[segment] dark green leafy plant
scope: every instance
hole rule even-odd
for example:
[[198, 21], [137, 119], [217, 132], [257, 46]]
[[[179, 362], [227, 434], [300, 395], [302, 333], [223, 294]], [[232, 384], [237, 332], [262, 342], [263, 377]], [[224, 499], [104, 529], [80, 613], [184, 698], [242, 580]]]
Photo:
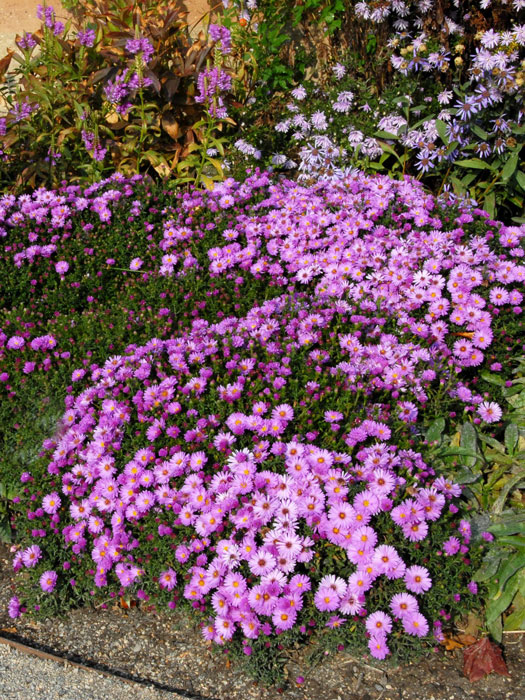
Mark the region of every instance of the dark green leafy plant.
[[0, 165], [0, 180], [4, 186], [17, 189], [45, 182], [54, 186], [65, 178], [74, 181], [92, 181], [116, 168], [125, 173], [144, 172], [163, 177], [168, 176], [199, 140], [199, 129], [192, 128], [203, 117], [203, 106], [195, 102], [195, 82], [212, 48], [203, 33], [195, 40], [191, 40], [180, 3], [169, 1], [130, 3], [113, 0], [89, 0], [73, 8], [73, 17], [64, 28], [52, 18], [31, 36], [18, 39], [20, 51], [7, 58], [2, 70], [4, 85], [18, 84], [16, 89], [4, 90], [9, 109], [2, 126], [5, 132], [3, 161]]
[[0, 542], [8, 543], [12, 541], [12, 522], [14, 515], [14, 511], [12, 507], [13, 500], [18, 494], [18, 485], [13, 484], [5, 481], [0, 481]]

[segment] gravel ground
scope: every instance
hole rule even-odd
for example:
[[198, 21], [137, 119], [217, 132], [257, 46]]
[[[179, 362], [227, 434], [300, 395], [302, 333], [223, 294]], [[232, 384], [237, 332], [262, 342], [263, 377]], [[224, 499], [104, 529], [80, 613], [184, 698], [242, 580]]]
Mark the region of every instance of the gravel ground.
[[[95, 671], [83, 671], [9, 650], [0, 644], [0, 700], [31, 700], [69, 698], [80, 700], [154, 698], [186, 698], [190, 700], [278, 700], [430, 700], [515, 700], [525, 697], [525, 639], [523, 635], [507, 635], [504, 651], [511, 677], [492, 675], [472, 685], [462, 674], [462, 652], [433, 654], [416, 664], [393, 668], [373, 664], [345, 653], [325, 657], [321, 663], [309, 670], [300, 654], [290, 657], [287, 666], [289, 682], [283, 691], [255, 684], [235, 663], [229, 664], [225, 655], [213, 653], [209, 645], [191, 623], [177, 614], [157, 614], [147, 609], [82, 609], [71, 612], [65, 617], [39, 622], [26, 617], [13, 621], [7, 617], [7, 603], [13, 592], [13, 580], [8, 549], [0, 546], [0, 634], [102, 671], [121, 674], [137, 682], [127, 685], [119, 678], [110, 679]], [[293, 681], [299, 674], [306, 678], [300, 687]]]
[[167, 698], [185, 698], [181, 695], [140, 686], [134, 687], [122, 680], [106, 677], [94, 671], [85, 671], [78, 668], [60, 664], [50, 660], [36, 659], [7, 646], [0, 644], [0, 695], [3, 700], [71, 700], [163, 700]]

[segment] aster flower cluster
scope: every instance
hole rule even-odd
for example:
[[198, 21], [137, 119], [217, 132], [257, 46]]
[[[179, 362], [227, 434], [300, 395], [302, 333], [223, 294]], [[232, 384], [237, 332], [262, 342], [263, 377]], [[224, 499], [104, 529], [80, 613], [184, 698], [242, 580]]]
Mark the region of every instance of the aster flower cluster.
[[[498, 421], [502, 410], [477, 389], [476, 368], [492, 364], [492, 353], [509, 344], [522, 316], [524, 227], [506, 227], [479, 210], [440, 205], [415, 182], [357, 174], [307, 187], [255, 173], [245, 184], [228, 179], [210, 192], [187, 192], [165, 215], [162, 226], [149, 227], [152, 266], [144, 273], [144, 258], [130, 255], [129, 267], [169, 285], [194, 273], [239, 284], [248, 278], [279, 295], [255, 304], [248, 313], [205, 320], [196, 306], [192, 324], [169, 338], [133, 344], [104, 362], [75, 370], [57, 437], [45, 441], [38, 474], [23, 473], [26, 543], [15, 558], [21, 590], [9, 609], [20, 615], [36, 582], [43, 598], [83, 587], [97, 597], [129, 590], [142, 599], [157, 598], [172, 607], [180, 601], [202, 615], [204, 635], [220, 645], [305, 630], [314, 611], [328, 627], [339, 628], [351, 619], [359, 623], [372, 655], [383, 659], [399, 634], [439, 638], [435, 582], [445, 576], [466, 587], [471, 534], [467, 521], [457, 519], [459, 487], [435, 471], [425, 456], [422, 428], [443, 401], [486, 422]], [[28, 340], [20, 334], [5, 335], [6, 353], [20, 352]], [[201, 213], [228, 223], [214, 235], [215, 222], [197, 226]], [[15, 215], [15, 199], [3, 202], [5, 219]], [[22, 222], [15, 217], [6, 225], [6, 235]], [[93, 212], [119, 197], [113, 192]], [[65, 556], [60, 569], [50, 552]], [[152, 540], [160, 543], [157, 557], [151, 555]], [[93, 206], [76, 192], [71, 200]], [[50, 209], [72, 203], [51, 201]], [[63, 264], [55, 274], [69, 276]], [[88, 194], [104, 197], [95, 186]]]
[[[418, 0], [414, 2], [401, 0], [386, 0], [379, 5], [369, 0], [362, 0], [355, 5], [354, 10], [357, 17], [377, 23], [384, 22], [388, 20], [393, 23], [393, 27], [399, 31], [405, 31], [414, 26], [421, 26], [427, 17], [436, 15], [436, 9], [434, 0]], [[450, 17], [445, 16], [443, 22], [449, 33], [462, 31], [460, 26]], [[525, 8], [522, 0], [512, 0], [509, 4], [517, 12]], [[480, 9], [488, 9], [492, 4], [492, 0], [480, 0], [479, 5]], [[464, 18], [467, 22], [471, 17], [467, 14]], [[458, 14], [452, 12], [452, 8], [446, 7], [453, 14]]]
[[[506, 311], [519, 318], [522, 313], [524, 268], [522, 264], [524, 227], [499, 227], [485, 236], [464, 241], [464, 226], [477, 219], [490, 221], [481, 210], [465, 211], [447, 226], [435, 209], [435, 200], [428, 197], [412, 183], [398, 183], [385, 178], [354, 176], [346, 189], [324, 183], [311, 188], [285, 186], [264, 203], [277, 205], [258, 222], [242, 222], [241, 227], [226, 232], [227, 244], [208, 249], [210, 275], [234, 274], [248, 269], [256, 278], [266, 277], [279, 287], [294, 284], [311, 288], [318, 298], [351, 301], [365, 311], [380, 308], [388, 315], [398, 334], [410, 333], [416, 342], [429, 346], [436, 357], [445, 358], [451, 376], [469, 367], [480, 367], [492, 343], [499, 316]], [[172, 264], [162, 268], [163, 274], [172, 275], [178, 267], [180, 274], [198, 262], [183, 251], [195, 233], [168, 220], [159, 246], [164, 253], [169, 252]], [[237, 195], [226, 183], [206, 197], [221, 207], [231, 206]], [[473, 407], [482, 403], [482, 397], [462, 388], [460, 383], [449, 390]], [[403, 375], [395, 378], [385, 377], [387, 384], [402, 390], [407, 385]], [[393, 225], [387, 228], [372, 223], [371, 219], [389, 214]], [[349, 335], [348, 344], [357, 341], [353, 357], [358, 358], [363, 350], [362, 340]], [[490, 244], [495, 236], [501, 251], [509, 251], [500, 258]], [[326, 209], [326, 202], [338, 207], [337, 214]], [[363, 211], [360, 204], [366, 196], [372, 197]], [[374, 259], [370, 255], [370, 244], [374, 250]]]
[[[170, 341], [153, 340], [92, 370], [88, 388], [76, 396], [68, 396], [62, 438], [45, 442], [50, 459], [46, 469], [60, 489], [44, 495], [40, 506], [27, 517], [50, 525], [72, 556], [92, 562], [94, 587], [104, 589], [116, 580], [123, 590], [137, 583], [152, 593], [145, 568], [135, 559], [136, 527], [157, 513], [159, 537], [187, 532], [186, 543], [174, 547], [174, 557], [156, 579], [158, 587], [170, 591], [183, 579], [182, 597], [209, 616], [202, 634], [222, 645], [238, 631], [248, 640], [293, 628], [309, 596], [318, 611], [347, 616], [365, 615], [372, 655], [388, 654], [386, 640], [395, 618], [409, 635], [426, 636], [430, 628], [413, 594], [422, 595], [432, 586], [426, 567], [407, 564], [394, 546], [382, 542], [373, 520], [381, 513], [388, 513], [407, 542], [421, 542], [460, 489], [435, 473], [416, 451], [398, 448], [391, 440], [396, 418], [383, 406], [379, 421], [374, 416], [378, 406], [360, 402], [365, 411], [360, 421], [357, 407], [352, 414], [354, 426], [339, 443], [359, 447], [354, 454], [318, 444], [318, 432], [307, 429], [313, 406], [328, 402], [343, 407], [348, 400], [337, 394], [356, 391], [338, 365], [327, 364], [314, 382], [302, 383], [298, 361], [305, 346], [305, 328], [315, 325], [318, 340], [306, 343], [307, 355], [314, 361], [349, 310], [311, 301], [283, 296], [254, 309], [245, 319], [227, 318], [215, 325], [196, 320], [190, 332]], [[323, 543], [343, 551], [353, 572], [345, 578], [329, 575], [312, 580], [305, 565], [312, 561]], [[368, 615], [367, 594], [383, 578], [404, 583], [406, 590], [391, 597], [391, 616], [380, 611]], [[15, 569], [32, 570], [41, 559], [41, 548], [34, 543], [15, 556]], [[131, 448], [127, 426], [139, 426], [142, 444], [127, 461], [120, 458]], [[59, 574], [48, 568], [38, 576], [43, 593], [53, 592]], [[295, 407], [280, 400], [285, 386], [295, 387]], [[331, 436], [343, 412], [327, 411]], [[338, 345], [345, 347], [347, 334], [338, 334]], [[33, 527], [32, 536], [40, 539], [43, 530]], [[221, 379], [224, 366], [228, 367], [228, 381]], [[460, 554], [468, 552], [466, 536]]]
[[[525, 79], [523, 66], [525, 39], [525, 25], [515, 25], [511, 30], [498, 32], [492, 29], [477, 35], [479, 43], [468, 64], [468, 83], [462, 88], [460, 98], [452, 105], [452, 92], [445, 89], [437, 96], [439, 119], [447, 123], [446, 140], [435, 127], [435, 119], [428, 118], [419, 129], [406, 129], [406, 121], [397, 128], [385, 129], [401, 136], [401, 142], [412, 149], [418, 149], [419, 169], [425, 171], [433, 168], [442, 161], [453, 161], [461, 156], [475, 155], [482, 158], [505, 153], [513, 142], [511, 137], [513, 128], [519, 126], [525, 112], [522, 87]], [[436, 53], [429, 48], [429, 38], [423, 33], [413, 37], [405, 32], [403, 38], [394, 41], [396, 47], [405, 44], [399, 55], [395, 53], [391, 58], [393, 67], [405, 76], [414, 71], [445, 73], [455, 68], [461, 68], [464, 62], [462, 55], [465, 48], [460, 42], [454, 47], [455, 58], [443, 49]], [[456, 149], [447, 149], [449, 141], [457, 143]], [[389, 118], [398, 118], [393, 114]]]

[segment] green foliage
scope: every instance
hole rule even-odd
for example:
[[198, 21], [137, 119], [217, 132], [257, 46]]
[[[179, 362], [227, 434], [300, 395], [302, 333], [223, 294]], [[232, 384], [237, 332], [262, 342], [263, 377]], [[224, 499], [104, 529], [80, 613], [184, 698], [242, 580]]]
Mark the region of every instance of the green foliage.
[[482, 565], [476, 574], [475, 580], [486, 584], [487, 588], [485, 616], [487, 628], [496, 641], [501, 642], [503, 631], [525, 630], [525, 512], [510, 512], [494, 517], [488, 531], [495, 537], [484, 558]]
[[5, 481], [0, 481], [0, 542], [8, 543], [12, 541], [12, 522], [14, 517], [13, 500], [18, 494], [18, 485]]
[[384, 30], [370, 31], [366, 24], [356, 19], [353, 12], [353, 4], [348, 0], [304, 0], [299, 3], [291, 3], [284, 0], [260, 0], [248, 21], [239, 16], [239, 3], [234, 3], [224, 14], [224, 24], [233, 31], [235, 49], [243, 54], [245, 63], [253, 79], [252, 84], [254, 93], [260, 98], [267, 98], [275, 91], [288, 91], [295, 84], [304, 80], [312, 68], [321, 78], [329, 62], [339, 57], [342, 50], [352, 50], [356, 58], [375, 80], [384, 83], [384, 76], [378, 76], [384, 66], [383, 59], [379, 60], [379, 37], [384, 35]]
[[455, 478], [464, 488], [464, 494], [476, 514], [473, 520], [473, 536], [479, 539], [482, 532], [489, 533], [493, 538], [485, 553], [482, 564], [474, 578], [484, 585], [485, 619], [487, 629], [497, 642], [501, 641], [503, 632], [525, 629], [525, 514], [522, 491], [525, 486], [525, 381], [523, 374], [525, 361], [521, 360], [515, 370], [516, 378], [512, 381], [506, 382], [497, 375], [487, 372], [481, 373], [484, 381], [500, 388], [509, 406], [503, 417], [505, 424], [497, 438], [476, 427], [470, 422], [465, 422], [457, 433], [436, 451], [436, 456], [447, 473], [453, 473]]

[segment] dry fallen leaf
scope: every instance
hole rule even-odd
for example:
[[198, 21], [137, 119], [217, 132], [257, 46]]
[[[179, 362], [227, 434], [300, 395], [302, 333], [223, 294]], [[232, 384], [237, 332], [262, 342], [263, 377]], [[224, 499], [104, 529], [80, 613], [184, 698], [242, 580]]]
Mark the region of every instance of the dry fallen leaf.
[[17, 628], [15, 627], [8, 627], [4, 628], [0, 628], [0, 632], [4, 633], [15, 634], [17, 633]]
[[490, 641], [488, 637], [484, 637], [474, 644], [465, 649], [463, 653], [464, 659], [464, 665], [463, 670], [466, 677], [472, 682], [479, 680], [492, 672], [502, 675], [510, 676], [508, 669], [504, 660], [500, 649], [497, 645]]
[[459, 635], [446, 636], [442, 643], [447, 651], [452, 651], [456, 649], [464, 648], [473, 645], [476, 641], [476, 637], [466, 634], [457, 634]]

